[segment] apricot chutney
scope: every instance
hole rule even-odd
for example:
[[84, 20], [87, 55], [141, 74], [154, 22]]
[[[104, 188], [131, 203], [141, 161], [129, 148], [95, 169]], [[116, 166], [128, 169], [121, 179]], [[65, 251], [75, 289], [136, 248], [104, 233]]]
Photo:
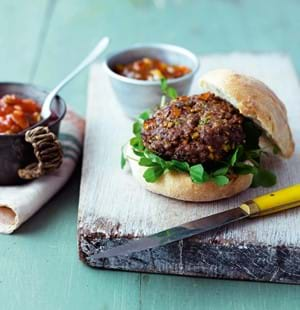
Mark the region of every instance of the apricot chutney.
[[129, 78], [140, 80], [148, 80], [152, 81], [159, 80], [163, 78], [171, 79], [178, 78], [187, 74], [191, 72], [191, 71], [188, 67], [180, 65], [174, 65], [168, 64], [158, 59], [153, 58], [148, 58], [144, 57], [133, 62], [126, 64], [117, 64], [114, 69], [116, 73]]

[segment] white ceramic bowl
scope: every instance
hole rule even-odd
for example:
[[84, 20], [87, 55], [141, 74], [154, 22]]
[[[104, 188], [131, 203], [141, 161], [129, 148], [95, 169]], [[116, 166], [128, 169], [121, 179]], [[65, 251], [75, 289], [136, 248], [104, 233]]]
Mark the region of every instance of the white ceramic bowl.
[[181, 77], [173, 79], [168, 79], [168, 85], [174, 87], [177, 91], [179, 95], [187, 95], [191, 86], [193, 78], [199, 67], [199, 62], [196, 56], [191, 52], [184, 48], [175, 45], [159, 44], [139, 44], [109, 56], [105, 62], [105, 66], [111, 81], [112, 87], [119, 102], [124, 111], [129, 117], [134, 118], [142, 112], [152, 108], [159, 104], [162, 95], [160, 87], [160, 81], [147, 81], [134, 79], [123, 76], [113, 71], [117, 64], [126, 64], [145, 57], [152, 58], [156, 58], [167, 63], [172, 64], [182, 65], [191, 69], [191, 72]]

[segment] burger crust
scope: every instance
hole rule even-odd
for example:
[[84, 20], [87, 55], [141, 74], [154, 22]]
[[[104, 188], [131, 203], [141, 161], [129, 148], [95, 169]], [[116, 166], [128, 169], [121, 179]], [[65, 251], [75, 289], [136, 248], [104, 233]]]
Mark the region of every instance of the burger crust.
[[241, 114], [252, 119], [258, 125], [264, 130], [264, 137], [262, 137], [261, 142], [265, 142], [262, 146], [268, 144], [276, 144], [280, 150], [279, 154], [287, 159], [293, 155], [295, 146], [290, 128], [288, 124], [287, 112], [285, 106], [272, 90], [269, 89], [265, 84], [260, 81], [248, 76], [238, 74], [230, 70], [222, 69], [207, 72], [200, 80], [200, 86], [204, 92], [211, 92], [223, 99], [225, 99], [239, 110]]
[[126, 157], [131, 169], [132, 174], [135, 178], [143, 187], [152, 192], [158, 194], [179, 200], [194, 202], [206, 202], [219, 200], [233, 196], [245, 190], [250, 187], [252, 180], [252, 174], [244, 175], [235, 175], [227, 185], [221, 186], [216, 185], [214, 182], [206, 182], [202, 184], [197, 184], [192, 182], [190, 176], [186, 173], [174, 171], [170, 171], [167, 173], [162, 175], [156, 182], [152, 183], [146, 182], [142, 175], [148, 167], [139, 166], [138, 161], [138, 157], [133, 153], [130, 144], [126, 149]]

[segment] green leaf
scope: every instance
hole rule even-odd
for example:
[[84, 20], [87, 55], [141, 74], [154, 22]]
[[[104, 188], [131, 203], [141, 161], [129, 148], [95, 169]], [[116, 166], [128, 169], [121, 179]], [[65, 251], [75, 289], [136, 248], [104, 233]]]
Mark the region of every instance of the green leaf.
[[144, 156], [144, 152], [142, 151], [135, 150], [134, 147], [132, 150], [134, 154], [140, 157]]
[[253, 176], [253, 180], [251, 186], [254, 187], [262, 186], [265, 187], [270, 187], [276, 184], [276, 176], [270, 171], [263, 169], [258, 169], [257, 173]]
[[166, 162], [162, 158], [146, 149], [145, 149], [144, 153], [145, 157], [146, 157], [152, 160], [152, 162], [159, 164], [161, 167], [165, 167], [167, 166]]
[[167, 79], [165, 78], [161, 78], [160, 82], [160, 86], [161, 90], [163, 93], [167, 90], [168, 86], [167, 83]]
[[156, 166], [151, 167], [147, 169], [146, 169], [143, 175], [144, 179], [148, 182], [152, 183], [158, 180], [162, 174], [163, 174], [165, 169], [158, 165]]
[[191, 167], [190, 168], [190, 174], [191, 178], [194, 183], [203, 183], [205, 180], [205, 172], [203, 166], [200, 164], [198, 164]]
[[231, 158], [230, 159], [230, 165], [232, 166], [236, 165], [235, 164], [239, 159], [242, 156], [243, 152], [243, 146], [241, 145], [239, 145], [234, 152]]
[[150, 112], [149, 111], [145, 111], [139, 115], [138, 118], [144, 121], [149, 119], [150, 117]]
[[235, 165], [237, 158], [238, 150], [237, 148], [230, 159], [230, 165], [233, 166], [234, 166], [234, 163]]
[[229, 178], [227, 176], [223, 175], [216, 175], [218, 176], [214, 176], [213, 175], [212, 180], [215, 184], [219, 186], [223, 186], [229, 183]]
[[133, 147], [138, 145], [139, 143], [139, 139], [136, 137], [134, 137], [130, 139], [130, 145], [133, 146]]
[[142, 130], [142, 124], [138, 121], [137, 121], [133, 123], [133, 133], [136, 135], [140, 135]]
[[157, 165], [156, 163], [152, 162], [152, 160], [148, 158], [144, 157], [143, 157], [141, 158], [140, 158], [139, 162], [138, 162], [140, 166], [144, 166], [149, 167]]
[[229, 168], [227, 167], [223, 167], [218, 169], [212, 173], [212, 176], [217, 176], [226, 175], [228, 171]]
[[121, 151], [121, 169], [123, 169], [125, 167], [126, 163], [126, 158], [124, 154], [124, 146], [122, 146]]
[[176, 99], [178, 97], [177, 90], [175, 88], [171, 87], [169, 87], [167, 83], [167, 79], [166, 78], [162, 78], [161, 81], [161, 85], [160, 85], [162, 93], [172, 99]]
[[145, 147], [144, 148], [143, 142], [141, 138], [142, 137], [134, 137], [130, 139], [130, 144], [135, 150], [139, 151], [143, 151]]
[[172, 87], [168, 87], [166, 93], [171, 99], [176, 99], [178, 96], [176, 89]]
[[183, 162], [175, 160], [170, 160], [172, 161], [167, 162], [168, 169], [173, 170], [175, 170], [183, 172], [189, 172], [189, 170], [190, 168], [188, 163], [187, 162]]
[[234, 172], [240, 175], [252, 174], [256, 174], [257, 172], [257, 168], [251, 165], [240, 162], [238, 164], [237, 162], [234, 168]]

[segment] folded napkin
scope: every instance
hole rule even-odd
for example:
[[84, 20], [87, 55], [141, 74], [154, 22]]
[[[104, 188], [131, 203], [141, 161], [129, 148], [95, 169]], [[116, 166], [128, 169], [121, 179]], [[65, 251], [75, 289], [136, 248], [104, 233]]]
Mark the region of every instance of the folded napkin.
[[69, 111], [61, 123], [59, 139], [63, 147], [64, 155], [63, 162], [59, 169], [51, 173], [24, 185], [12, 186], [0, 186], [0, 233], [9, 234], [16, 230], [23, 223], [39, 210], [54, 194], [60, 190], [70, 177], [75, 168], [80, 156], [84, 132], [84, 120], [74, 113]]

